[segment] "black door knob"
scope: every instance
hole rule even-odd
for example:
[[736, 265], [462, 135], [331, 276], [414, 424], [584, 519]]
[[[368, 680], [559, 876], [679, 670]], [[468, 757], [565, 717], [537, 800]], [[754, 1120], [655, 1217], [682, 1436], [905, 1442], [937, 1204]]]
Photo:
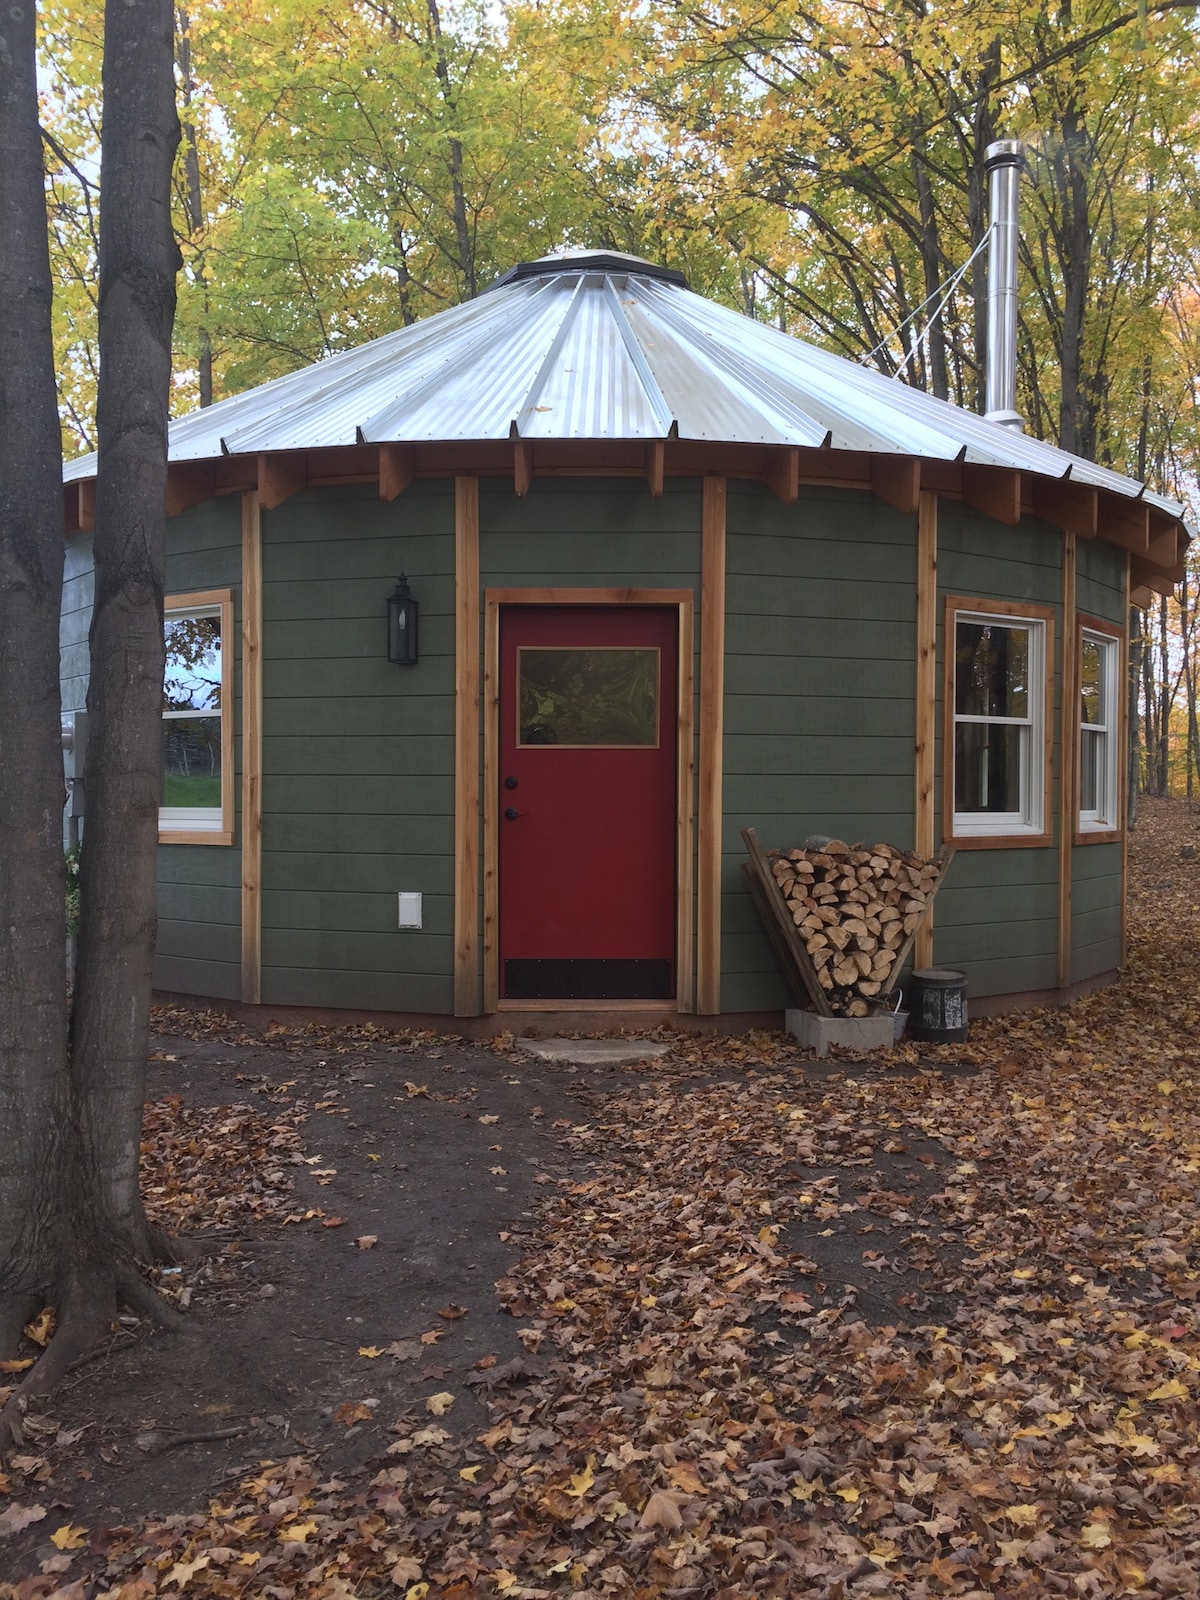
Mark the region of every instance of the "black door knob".
[[507, 820], [516, 820], [520, 814], [518, 810], [514, 807], [507, 807], [504, 814]]
[[514, 776], [510, 775], [505, 777], [504, 782], [505, 789], [514, 790], [518, 787], [518, 779]]

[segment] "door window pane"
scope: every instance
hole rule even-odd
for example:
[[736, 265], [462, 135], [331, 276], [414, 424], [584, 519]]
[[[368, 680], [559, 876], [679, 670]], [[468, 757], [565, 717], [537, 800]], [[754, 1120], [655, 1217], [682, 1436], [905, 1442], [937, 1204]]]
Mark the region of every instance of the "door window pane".
[[959, 715], [1026, 718], [1029, 713], [1029, 674], [1030, 666], [1029, 633], [1026, 628], [959, 620], [956, 631], [956, 711]]
[[523, 648], [518, 651], [518, 743], [522, 746], [613, 747], [656, 747], [658, 743], [659, 653], [657, 648], [595, 648]]
[[1022, 752], [1027, 734], [1024, 728], [1010, 724], [958, 723], [955, 730], [955, 811], [961, 813], [1016, 814], [1022, 812]]

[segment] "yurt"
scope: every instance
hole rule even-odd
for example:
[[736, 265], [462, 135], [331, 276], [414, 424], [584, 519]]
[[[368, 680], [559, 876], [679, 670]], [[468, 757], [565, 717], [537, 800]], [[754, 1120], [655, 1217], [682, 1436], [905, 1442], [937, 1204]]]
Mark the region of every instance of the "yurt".
[[[157, 988], [201, 1001], [421, 1019], [453, 1016], [480, 1033], [516, 1026], [736, 1025], [779, 1018], [789, 992], [741, 873], [743, 827], [769, 846], [795, 846], [812, 834], [954, 855], [916, 959], [966, 973], [973, 1012], [1061, 1000], [1113, 978], [1123, 952], [1126, 623], [1130, 604], [1179, 580], [1187, 541], [1181, 507], [1126, 477], [889, 379], [693, 293], [679, 272], [608, 251], [522, 263], [473, 301], [182, 418], [171, 427]], [[66, 468], [68, 565], [63, 627], [64, 704], [78, 760], [85, 738], [95, 457]]]

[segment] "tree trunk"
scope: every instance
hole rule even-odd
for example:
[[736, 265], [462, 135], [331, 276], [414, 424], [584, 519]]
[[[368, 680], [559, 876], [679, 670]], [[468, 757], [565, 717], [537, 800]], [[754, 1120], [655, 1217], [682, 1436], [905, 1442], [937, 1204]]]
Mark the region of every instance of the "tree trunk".
[[[177, 49], [181, 93], [185, 114], [182, 130], [185, 144], [184, 174], [185, 178], [185, 208], [189, 230], [194, 240], [200, 235], [204, 223], [198, 141], [191, 109], [195, 83], [192, 71], [189, 13], [184, 5], [177, 7]], [[198, 251], [194, 275], [202, 295], [205, 319], [199, 331], [198, 374], [199, 403], [202, 409], [213, 404], [213, 359], [211, 333], [207, 324], [209, 301], [207, 274], [203, 251]]]
[[56, 407], [51, 320], [51, 286], [35, 60], [35, 12], [30, 5], [7, 10], [0, 47], [0, 425], [0, 840], [0, 1237], [0, 1355], [12, 1355], [25, 1317], [46, 1294], [61, 1236], [56, 1200], [67, 1124], [65, 918], [58, 628], [63, 569], [62, 441]]
[[[32, 8], [16, 8], [6, 27], [22, 44], [3, 65], [0, 200], [11, 279], [2, 284], [6, 349], [0, 352], [0, 436], [17, 457], [3, 463], [5, 580], [0, 587], [5, 648], [2, 686], [6, 745], [0, 765], [0, 826], [21, 848], [5, 851], [0, 891], [0, 945], [4, 959], [0, 1044], [6, 1112], [0, 1212], [0, 1244], [0, 1331], [12, 1344], [34, 1293], [57, 1310], [58, 1332], [0, 1414], [0, 1442], [19, 1437], [25, 1402], [56, 1387], [75, 1357], [109, 1327], [119, 1299], [172, 1321], [137, 1271], [157, 1245], [145, 1221], [138, 1183], [153, 942], [163, 663], [162, 600], [170, 343], [178, 256], [170, 218], [170, 174], [179, 132], [175, 109], [171, 0], [127, 0], [105, 8], [99, 293], [98, 484], [86, 788], [89, 802], [82, 850], [79, 955], [70, 1040], [66, 1040], [64, 873], [61, 828], [63, 795], [55, 639], [62, 566], [62, 491], [50, 342], [45, 217], [35, 100]], [[31, 1203], [12, 1206], [23, 1185]]]
[[1159, 608], [1159, 706], [1157, 719], [1159, 794], [1165, 796], [1170, 793], [1170, 714], [1174, 696], [1172, 691], [1168, 633], [1168, 601], [1166, 596], [1161, 596]]
[[1129, 829], [1136, 827], [1141, 778], [1139, 754], [1139, 714], [1142, 637], [1142, 617], [1139, 608], [1130, 605], [1128, 616], [1128, 656], [1126, 672], [1126, 687], [1128, 726], [1126, 759], [1127, 763], [1126, 822]]
[[137, 1170], [147, 1046], [150, 974], [156, 928], [156, 853], [160, 796], [167, 429], [172, 327], [179, 256], [170, 217], [170, 173], [179, 135], [174, 96], [170, 0], [129, 1], [106, 9], [99, 302], [98, 464], [95, 551], [95, 598], [90, 635], [89, 742], [85, 779], [89, 805], [82, 853], [79, 975], [73, 1022], [73, 1067], [84, 1136], [101, 1185], [106, 1220], [122, 1239], [145, 1245]]
[[452, 202], [459, 270], [462, 276], [465, 299], [473, 299], [477, 293], [476, 267], [468, 219], [465, 190], [462, 177], [463, 163], [463, 149], [461, 141], [453, 131], [458, 109], [453, 90], [437, 0], [427, 0], [430, 37], [435, 49], [435, 69], [452, 129], [448, 141], [448, 163], [452, 186]]

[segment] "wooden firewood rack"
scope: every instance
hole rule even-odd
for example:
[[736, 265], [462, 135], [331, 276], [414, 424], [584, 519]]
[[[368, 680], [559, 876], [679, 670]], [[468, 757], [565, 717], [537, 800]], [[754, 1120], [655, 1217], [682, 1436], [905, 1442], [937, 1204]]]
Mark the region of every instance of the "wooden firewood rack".
[[[740, 831], [750, 859], [741, 865], [753, 900], [778, 960], [788, 987], [799, 1009], [811, 1009], [821, 1016], [835, 1016], [814, 965], [753, 827], [747, 827]], [[919, 920], [898, 949], [887, 987], [877, 996], [865, 1001], [875, 1013], [891, 1008], [902, 972], [916, 940], [931, 912], [935, 896], [956, 851], [953, 844], [945, 844], [935, 859], [937, 873]]]

